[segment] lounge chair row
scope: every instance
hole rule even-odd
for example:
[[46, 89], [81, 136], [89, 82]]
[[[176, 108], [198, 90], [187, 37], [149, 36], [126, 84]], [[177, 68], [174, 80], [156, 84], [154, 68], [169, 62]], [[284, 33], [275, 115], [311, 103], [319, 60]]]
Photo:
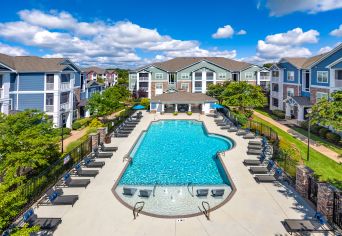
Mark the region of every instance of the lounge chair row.
[[135, 115], [130, 117], [123, 122], [114, 132], [114, 137], [122, 138], [124, 137], [128, 137], [131, 132], [133, 131], [136, 126], [140, 121], [142, 117], [142, 113], [140, 112], [139, 112]]
[[[224, 191], [226, 190], [223, 189], [212, 189], [211, 192], [211, 196], [216, 197], [222, 197], [224, 195]], [[199, 197], [207, 197], [209, 193], [209, 189], [197, 189], [196, 192], [196, 196]]]
[[[50, 189], [46, 192], [44, 197], [38, 202], [38, 206], [43, 205], [48, 205], [52, 206], [61, 205], [69, 205], [73, 206], [80, 197], [77, 195], [64, 195], [62, 187], [77, 188], [82, 187], [86, 188], [90, 183], [90, 179], [86, 178], [74, 178], [71, 176], [82, 177], [96, 177], [99, 173], [99, 169], [90, 169], [93, 168], [101, 168], [105, 165], [105, 161], [98, 161], [95, 159], [102, 158], [109, 158], [114, 155], [111, 153], [105, 153], [101, 152], [97, 149], [95, 149], [92, 154], [91, 154], [82, 161], [76, 164], [72, 170], [64, 175], [62, 179], [57, 183], [56, 187]], [[48, 230], [52, 231], [62, 222], [61, 218], [39, 218], [34, 212], [33, 207], [23, 214], [23, 223], [27, 223], [29, 227], [39, 225], [41, 230]], [[99, 145], [101, 150], [110, 150], [115, 151], [118, 149], [114, 147], [106, 147], [103, 143]]]
[[222, 129], [226, 129], [229, 132], [236, 132], [236, 135], [241, 136], [245, 139], [253, 139], [257, 136], [248, 129], [242, 129], [239, 127], [235, 126], [233, 122], [228, 118], [224, 116], [220, 117], [222, 118], [218, 118], [214, 120], [217, 125], [218, 126]]

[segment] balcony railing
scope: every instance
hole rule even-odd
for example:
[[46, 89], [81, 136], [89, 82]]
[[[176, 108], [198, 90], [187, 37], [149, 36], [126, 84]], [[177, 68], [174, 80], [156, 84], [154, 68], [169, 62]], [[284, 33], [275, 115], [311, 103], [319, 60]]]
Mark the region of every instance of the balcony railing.
[[270, 77], [268, 76], [260, 76], [260, 80], [269, 80]]
[[139, 90], [142, 91], [147, 92], [148, 91], [148, 87], [139, 87]]
[[271, 96], [276, 97], [280, 96], [279, 95], [279, 92], [275, 91], [271, 91]]
[[46, 83], [46, 90], [54, 90], [54, 83]]
[[53, 112], [54, 110], [54, 105], [46, 105], [45, 107], [45, 111], [48, 112]]
[[60, 104], [60, 109], [67, 110], [69, 110], [70, 106], [69, 107], [69, 103], [62, 103], [64, 104]]
[[139, 81], [148, 81], [148, 77], [139, 77]]
[[70, 89], [70, 82], [63, 82], [62, 84], [61, 82], [60, 89], [62, 90], [66, 90]]

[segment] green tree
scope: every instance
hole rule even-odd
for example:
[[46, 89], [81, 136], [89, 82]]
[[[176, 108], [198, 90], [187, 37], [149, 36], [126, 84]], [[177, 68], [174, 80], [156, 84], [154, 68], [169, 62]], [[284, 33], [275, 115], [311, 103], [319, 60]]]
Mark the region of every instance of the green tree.
[[263, 67], [268, 68], [272, 67], [273, 63], [267, 63], [263, 64]]
[[116, 85], [108, 88], [101, 93], [96, 93], [92, 95], [92, 96], [88, 101], [86, 108], [89, 109], [90, 113], [96, 116], [103, 116], [107, 115], [111, 113], [117, 109], [122, 106], [122, 104], [130, 95], [130, 94], [126, 87], [121, 85]]
[[222, 84], [213, 84], [209, 85], [209, 86], [206, 93], [209, 96], [216, 98], [219, 102], [220, 103], [222, 103], [222, 95], [224, 91], [229, 84], [229, 82], [226, 82]]
[[333, 93], [332, 93], [330, 98], [323, 98], [319, 100], [316, 104], [312, 106], [311, 121], [314, 124], [319, 124], [325, 126], [329, 126], [333, 127], [336, 131], [342, 131], [342, 91], [337, 91]]
[[246, 82], [231, 82], [226, 88], [222, 94], [223, 104], [227, 106], [233, 106], [238, 107], [241, 111], [245, 112], [246, 108], [262, 107], [267, 104], [267, 99], [262, 91], [261, 87], [259, 86], [252, 85]]
[[27, 110], [11, 115], [0, 114], [0, 136], [2, 137], [0, 140], [0, 151], [1, 155], [0, 166], [0, 171], [4, 179], [22, 176], [43, 166], [46, 166], [48, 163], [59, 155], [59, 149], [58, 144], [59, 136], [53, 127], [51, 121], [49, 121], [44, 113], [34, 110]]

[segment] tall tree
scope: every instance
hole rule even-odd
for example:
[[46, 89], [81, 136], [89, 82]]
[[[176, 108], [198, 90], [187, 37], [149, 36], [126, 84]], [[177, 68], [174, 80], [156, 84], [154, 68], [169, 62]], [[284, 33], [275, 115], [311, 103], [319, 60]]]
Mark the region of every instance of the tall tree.
[[228, 86], [229, 82], [226, 82], [222, 84], [213, 84], [209, 85], [208, 89], [207, 90], [207, 95], [215, 98], [220, 102], [218, 103], [222, 103], [222, 95], [226, 87]]
[[342, 91], [337, 91], [333, 93], [332, 93], [330, 98], [323, 98], [318, 101], [312, 108], [311, 119], [312, 123], [320, 124], [320, 125], [333, 127], [336, 131], [342, 131]]
[[46, 165], [60, 155], [58, 144], [59, 135], [53, 127], [52, 122], [48, 120], [45, 114], [35, 110], [27, 110], [16, 114], [8, 115], [1, 114], [0, 117], [0, 157], [0, 170], [2, 177], [5, 181], [8, 178], [20, 177], [24, 175]]
[[267, 103], [267, 99], [263, 92], [262, 91], [261, 87], [259, 86], [252, 85], [246, 82], [231, 82], [226, 88], [222, 94], [223, 104], [227, 106], [234, 106], [239, 108], [240, 110], [245, 111], [246, 108], [262, 107]]

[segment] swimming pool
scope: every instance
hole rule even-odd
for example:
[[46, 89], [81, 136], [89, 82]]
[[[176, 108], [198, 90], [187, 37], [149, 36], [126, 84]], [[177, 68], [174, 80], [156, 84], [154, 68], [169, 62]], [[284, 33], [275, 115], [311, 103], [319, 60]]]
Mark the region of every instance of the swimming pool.
[[[214, 206], [219, 204], [228, 196], [231, 191], [229, 179], [219, 159], [215, 154], [219, 151], [225, 151], [233, 148], [233, 142], [229, 139], [219, 135], [209, 134], [202, 122], [191, 120], [163, 120], [156, 122], [152, 122], [147, 131], [142, 134], [130, 153], [133, 161], [127, 167], [120, 179], [116, 191], [117, 193], [124, 202], [131, 206], [137, 201], [141, 200], [137, 195], [128, 197], [122, 194], [123, 187], [128, 187], [153, 189], [155, 195], [148, 199], [143, 199], [147, 202], [143, 209], [153, 214], [169, 216], [176, 215], [193, 214], [199, 211], [197, 206], [203, 199], [196, 199], [191, 192], [203, 187], [210, 188], [226, 188], [225, 196], [220, 199], [210, 199]], [[191, 185], [191, 191], [188, 190]]]

